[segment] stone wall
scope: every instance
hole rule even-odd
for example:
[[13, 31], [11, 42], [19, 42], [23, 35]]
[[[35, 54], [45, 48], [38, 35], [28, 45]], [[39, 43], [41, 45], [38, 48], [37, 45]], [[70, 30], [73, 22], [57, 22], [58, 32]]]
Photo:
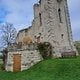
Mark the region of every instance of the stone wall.
[[[53, 48], [53, 56], [58, 55], [60, 58], [61, 53], [64, 52], [75, 51], [76, 53], [76, 47], [75, 49], [72, 37], [72, 34], [70, 20], [69, 13], [68, 9], [67, 0], [40, 0], [40, 3], [36, 4], [35, 3], [33, 8], [34, 10], [34, 18], [32, 24], [32, 28], [31, 28], [26, 32], [30, 34], [27, 35], [30, 35], [32, 39], [32, 40], [35, 44], [36, 40], [35, 36], [36, 37], [40, 36], [40, 42], [50, 42]], [[21, 35], [20, 38], [22, 38]], [[40, 33], [41, 35], [38, 34]], [[41, 21], [41, 25], [40, 23]]]
[[13, 63], [14, 63], [13, 59], [13, 55], [16, 54], [21, 54], [21, 72], [23, 70], [27, 70], [28, 69], [35, 64], [42, 60], [42, 58], [38, 50], [17, 50], [19, 51], [14, 51], [10, 52], [12, 51], [8, 52], [7, 62], [6, 67], [6, 71], [13, 71]]

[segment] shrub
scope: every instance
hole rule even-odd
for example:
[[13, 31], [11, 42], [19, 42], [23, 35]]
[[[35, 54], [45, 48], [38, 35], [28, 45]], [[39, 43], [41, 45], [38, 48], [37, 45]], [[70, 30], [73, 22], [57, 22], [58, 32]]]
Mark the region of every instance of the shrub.
[[45, 42], [43, 43], [39, 43], [38, 45], [38, 49], [44, 60], [45, 59], [53, 57], [52, 56], [52, 47], [50, 43], [49, 42]]
[[75, 41], [75, 46], [80, 56], [80, 41]]

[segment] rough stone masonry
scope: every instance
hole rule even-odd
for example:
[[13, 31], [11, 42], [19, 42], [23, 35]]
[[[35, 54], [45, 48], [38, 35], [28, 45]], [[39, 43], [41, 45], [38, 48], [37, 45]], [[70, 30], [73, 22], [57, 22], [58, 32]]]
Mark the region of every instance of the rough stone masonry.
[[[68, 9], [67, 0], [40, 0], [39, 3], [34, 4], [33, 8], [34, 10], [34, 18], [32, 22], [32, 26], [30, 26], [30, 27], [19, 31], [17, 35], [16, 43], [20, 46], [21, 44], [22, 49], [25, 49], [25, 45], [27, 46], [28, 44], [33, 43], [50, 42], [52, 46], [52, 51], [53, 57], [61, 57], [61, 54], [65, 53], [69, 53], [76, 52], [76, 48], [74, 46], [72, 35], [71, 25], [70, 20], [69, 13]], [[18, 51], [19, 54], [21, 54], [21, 70], [27, 69], [32, 65], [25, 62], [28, 62], [29, 59], [30, 61], [35, 57], [33, 61], [34, 63], [39, 61], [42, 60], [37, 50], [32, 51], [34, 53], [32, 54], [31, 55], [31, 51], [26, 50], [21, 50], [23, 51]], [[6, 66], [7, 66], [6, 69], [8, 71], [13, 71], [13, 65], [14, 61], [13, 60], [13, 55], [12, 57], [9, 55], [12, 55], [16, 53], [12, 51], [8, 53], [8, 57], [7, 61], [8, 59]], [[24, 63], [24, 67], [23, 65]], [[27, 56], [29, 57], [26, 57]]]

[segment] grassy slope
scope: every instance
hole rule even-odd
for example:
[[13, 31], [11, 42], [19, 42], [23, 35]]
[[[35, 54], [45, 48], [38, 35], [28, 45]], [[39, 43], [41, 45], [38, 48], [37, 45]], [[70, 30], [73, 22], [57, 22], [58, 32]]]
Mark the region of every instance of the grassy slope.
[[0, 59], [0, 64], [2, 64], [2, 59]]
[[0, 71], [0, 80], [80, 80], [80, 57], [72, 59], [51, 59], [43, 61], [34, 66], [28, 70], [26, 71], [15, 73], [10, 72]]

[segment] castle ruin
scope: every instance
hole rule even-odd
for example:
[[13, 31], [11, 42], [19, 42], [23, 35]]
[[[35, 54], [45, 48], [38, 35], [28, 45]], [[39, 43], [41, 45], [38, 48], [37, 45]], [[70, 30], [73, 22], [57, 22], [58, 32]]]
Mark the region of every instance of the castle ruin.
[[[24, 58], [26, 54], [30, 53], [30, 50], [34, 51], [32, 52], [31, 52], [33, 56], [30, 58], [28, 59], [33, 59], [32, 57], [37, 54], [37, 55], [33, 61], [35, 61], [36, 63], [36, 58], [38, 58], [38, 61], [37, 62], [41, 60], [43, 59], [39, 56], [39, 55], [37, 50], [34, 50], [30, 49], [29, 51], [25, 50], [25, 53], [24, 52], [24, 49], [27, 49], [26, 46], [28, 44], [33, 43], [33, 44], [35, 43], [50, 42], [52, 46], [52, 53], [53, 57], [61, 57], [61, 54], [64, 53], [72, 53], [73, 51], [76, 52], [76, 50], [73, 43], [72, 33], [70, 20], [69, 13], [68, 9], [67, 0], [40, 0], [39, 3], [33, 5], [35, 6], [33, 6], [34, 12], [34, 18], [32, 22], [32, 26], [30, 26], [30, 27], [19, 31], [17, 36], [16, 43], [23, 46], [21, 46], [22, 51], [18, 51], [17, 53], [19, 53], [23, 55], [22, 52], [23, 54], [24, 53], [24, 54]], [[27, 57], [24, 59], [21, 60], [25, 60], [21, 62], [24, 62], [25, 61], [26, 64], [24, 64], [25, 68], [22, 67], [22, 70], [29, 68], [28, 67], [26, 68], [27, 63], [27, 59], [26, 59]], [[8, 72], [10, 70], [11, 72], [12, 68], [7, 67]], [[8, 54], [8, 60], [10, 59], [9, 56], [10, 57]], [[13, 53], [12, 51], [9, 53]], [[27, 56], [30, 57], [30, 56], [31, 55]], [[14, 52], [16, 52], [15, 50]], [[9, 66], [11, 66], [10, 64]], [[12, 63], [13, 65], [13, 62]]]

